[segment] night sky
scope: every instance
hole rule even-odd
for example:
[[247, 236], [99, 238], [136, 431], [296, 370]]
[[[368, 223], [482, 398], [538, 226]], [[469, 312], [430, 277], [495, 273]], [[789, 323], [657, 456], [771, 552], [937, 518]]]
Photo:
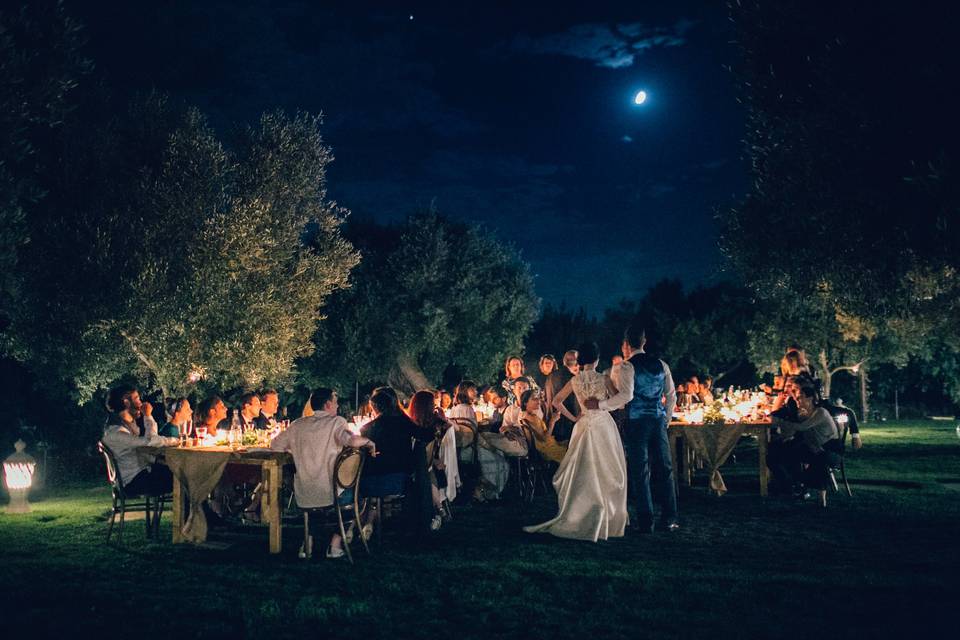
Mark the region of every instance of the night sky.
[[[328, 174], [330, 195], [358, 217], [394, 221], [432, 203], [449, 217], [477, 222], [520, 249], [536, 275], [536, 289], [545, 302], [585, 308], [594, 314], [624, 298], [637, 298], [662, 277], [678, 278], [690, 286], [723, 278], [714, 215], [746, 190], [746, 173], [739, 154], [744, 122], [726, 66], [734, 61], [731, 30], [721, 2], [570, 3], [567, 7], [525, 3], [362, 4], [305, 2], [73, 2], [65, 5], [88, 28], [89, 54], [108, 83], [122, 93], [158, 89], [201, 108], [219, 129], [256, 120], [261, 112], [279, 108], [325, 113], [324, 135], [337, 157]], [[650, 96], [643, 106], [634, 105], [633, 96], [643, 88]]]

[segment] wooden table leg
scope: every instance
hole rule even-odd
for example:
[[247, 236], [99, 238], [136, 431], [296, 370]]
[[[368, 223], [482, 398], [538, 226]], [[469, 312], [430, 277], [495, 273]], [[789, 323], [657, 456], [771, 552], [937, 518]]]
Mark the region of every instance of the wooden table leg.
[[760, 495], [765, 498], [768, 494], [768, 470], [766, 460], [767, 456], [768, 438], [768, 430], [762, 426], [757, 434], [758, 444], [758, 459], [760, 487]]
[[262, 466], [261, 518], [266, 520], [269, 525], [269, 549], [271, 554], [277, 554], [281, 552], [282, 544], [280, 493], [281, 482], [280, 473], [280, 466], [276, 460], [265, 460]]
[[680, 435], [677, 430], [668, 430], [668, 438], [673, 469], [673, 475], [676, 493], [679, 497], [679, 473], [678, 464], [677, 445]]
[[185, 495], [178, 475], [174, 474], [173, 479], [172, 502], [172, 542], [176, 544], [184, 542], [182, 534], [182, 529], [185, 522], [185, 504], [184, 506]]

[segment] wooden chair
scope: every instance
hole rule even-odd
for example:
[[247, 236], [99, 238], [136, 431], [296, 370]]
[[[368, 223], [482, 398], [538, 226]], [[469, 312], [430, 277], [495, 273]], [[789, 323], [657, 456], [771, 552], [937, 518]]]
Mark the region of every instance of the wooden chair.
[[99, 440], [97, 446], [98, 450], [104, 457], [108, 481], [111, 487], [112, 495], [112, 505], [110, 522], [107, 534], [107, 542], [109, 543], [117, 516], [119, 513], [118, 544], [122, 544], [122, 538], [125, 521], [125, 516], [128, 511], [138, 512], [143, 511], [145, 516], [146, 538], [157, 537], [159, 530], [159, 524], [164, 504], [172, 500], [172, 496], [168, 494], [154, 495], [128, 495], [123, 486], [123, 480], [114, 454], [111, 449]]
[[[302, 509], [304, 518], [304, 539], [301, 557], [307, 559], [312, 558], [313, 542], [310, 530], [311, 517], [322, 515], [328, 517], [329, 522], [325, 523], [329, 527], [338, 527], [348, 559], [352, 565], [351, 537], [347, 533], [347, 528], [355, 526], [359, 531], [360, 527], [360, 518], [366, 506], [362, 509], [359, 497], [359, 483], [365, 458], [364, 450], [347, 447], [339, 453], [335, 462], [333, 476], [333, 485], [335, 489], [334, 505], [326, 507]], [[348, 491], [352, 491], [352, 502], [344, 505], [339, 496]], [[360, 534], [361, 542], [369, 555], [370, 551], [366, 539]], [[331, 517], [336, 513], [336, 521]]]
[[453, 418], [449, 420], [458, 431], [465, 433], [469, 431], [472, 437], [471, 441], [464, 446], [463, 450], [467, 451], [468, 459], [464, 460], [458, 451], [458, 461], [462, 463], [460, 476], [463, 483], [463, 493], [469, 496], [481, 477], [480, 463], [478, 450], [479, 442], [479, 429], [476, 423], [467, 418]]

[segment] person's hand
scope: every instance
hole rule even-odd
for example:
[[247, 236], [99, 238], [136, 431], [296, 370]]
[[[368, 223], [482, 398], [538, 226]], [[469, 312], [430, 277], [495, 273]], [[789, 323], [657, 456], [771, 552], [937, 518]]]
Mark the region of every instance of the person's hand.
[[377, 457], [378, 453], [376, 449], [376, 445], [373, 441], [369, 441], [367, 447], [370, 456], [373, 457]]
[[560, 411], [557, 411], [552, 414], [549, 421], [549, 426], [552, 427], [558, 422], [561, 416], [559, 412]]
[[591, 410], [595, 410], [599, 409], [599, 401], [595, 398], [590, 397], [584, 400], [583, 405], [585, 409]]
[[151, 402], [143, 402], [141, 406], [141, 412], [143, 416], [148, 417], [152, 417], [153, 408]]
[[861, 449], [863, 445], [862, 440], [862, 439], [858, 437], [855, 437], [851, 439], [853, 448], [857, 450]]

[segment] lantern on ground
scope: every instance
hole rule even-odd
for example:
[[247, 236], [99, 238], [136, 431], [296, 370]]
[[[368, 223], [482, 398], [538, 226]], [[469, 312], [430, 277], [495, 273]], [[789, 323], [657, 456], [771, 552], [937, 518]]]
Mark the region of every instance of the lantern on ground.
[[22, 513], [29, 513], [31, 509], [27, 497], [32, 484], [33, 477], [36, 466], [36, 460], [24, 452], [26, 445], [21, 439], [15, 443], [15, 453], [6, 458], [3, 465], [4, 481], [10, 496], [10, 502], [6, 509], [7, 513], [13, 514]]

